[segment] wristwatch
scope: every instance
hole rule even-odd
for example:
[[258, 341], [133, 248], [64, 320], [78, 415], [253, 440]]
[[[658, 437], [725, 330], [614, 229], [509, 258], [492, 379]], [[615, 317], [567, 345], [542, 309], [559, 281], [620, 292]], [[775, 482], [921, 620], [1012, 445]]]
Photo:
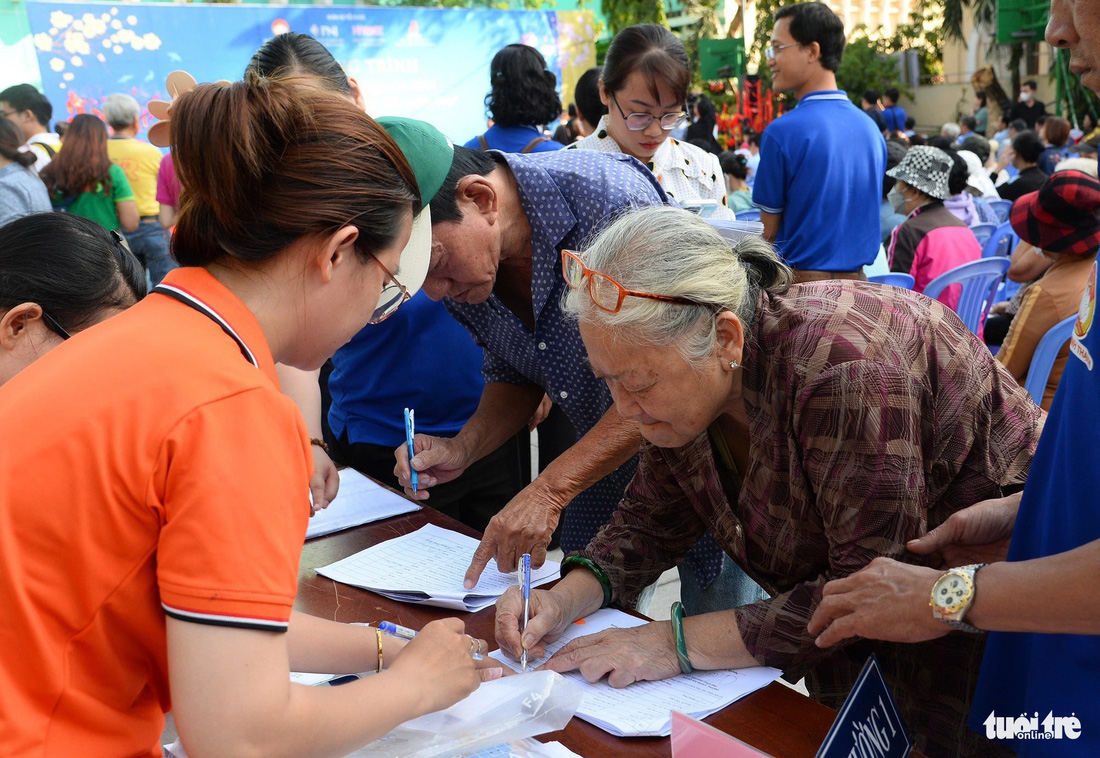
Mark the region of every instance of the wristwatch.
[[953, 628], [968, 632], [981, 633], [985, 631], [964, 622], [964, 616], [971, 606], [975, 596], [975, 579], [976, 572], [988, 564], [973, 564], [948, 570], [933, 585], [930, 602], [934, 617]]

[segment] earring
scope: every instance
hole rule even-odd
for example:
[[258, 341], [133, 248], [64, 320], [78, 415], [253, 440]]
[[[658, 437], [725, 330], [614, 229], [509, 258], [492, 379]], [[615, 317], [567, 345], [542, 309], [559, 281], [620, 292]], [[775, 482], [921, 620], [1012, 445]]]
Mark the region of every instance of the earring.
[[739, 367], [739, 363], [735, 361], [731, 361], [729, 365], [731, 370], [735, 370]]

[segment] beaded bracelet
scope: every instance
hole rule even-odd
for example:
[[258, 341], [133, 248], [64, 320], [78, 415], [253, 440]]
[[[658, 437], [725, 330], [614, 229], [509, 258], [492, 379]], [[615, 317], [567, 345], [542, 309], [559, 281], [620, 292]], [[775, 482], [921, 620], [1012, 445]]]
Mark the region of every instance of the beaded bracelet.
[[684, 634], [683, 625], [683, 609], [680, 601], [677, 601], [672, 604], [671, 611], [672, 622], [677, 656], [681, 672], [688, 675], [694, 671], [688, 656]]
[[311, 444], [320, 448], [327, 454], [330, 452], [328, 444], [321, 439], [317, 438], [311, 438], [310, 441]]

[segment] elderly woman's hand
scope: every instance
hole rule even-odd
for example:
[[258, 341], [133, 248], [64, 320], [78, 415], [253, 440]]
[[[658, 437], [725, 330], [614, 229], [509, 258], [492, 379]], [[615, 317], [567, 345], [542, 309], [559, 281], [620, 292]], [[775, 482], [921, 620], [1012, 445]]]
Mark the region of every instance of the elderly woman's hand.
[[590, 682], [596, 682], [606, 676], [611, 687], [621, 688], [638, 681], [667, 679], [680, 673], [671, 621], [651, 623], [627, 629], [610, 629], [574, 640], [559, 650], [542, 668], [560, 673], [577, 670]]
[[523, 617], [523, 599], [519, 587], [513, 586], [506, 591], [496, 603], [495, 632], [496, 640], [502, 651], [514, 659], [519, 659], [524, 646], [522, 640], [526, 639], [529, 658], [534, 659], [541, 658], [545, 653], [545, 645], [556, 640], [574, 619], [571, 613], [572, 603], [559, 591], [533, 589], [530, 595], [528, 624], [522, 632], [520, 628]]

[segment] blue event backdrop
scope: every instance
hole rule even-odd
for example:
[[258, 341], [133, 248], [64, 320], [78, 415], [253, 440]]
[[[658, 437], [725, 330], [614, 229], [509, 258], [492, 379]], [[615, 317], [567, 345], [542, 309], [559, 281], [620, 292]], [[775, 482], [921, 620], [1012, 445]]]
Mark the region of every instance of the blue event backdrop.
[[[142, 105], [151, 99], [167, 99], [165, 79], [172, 70], [185, 69], [201, 82], [240, 78], [249, 59], [264, 41], [283, 31], [306, 32], [321, 41], [359, 84], [371, 115], [397, 115], [424, 119], [459, 144], [485, 130], [484, 96], [488, 90], [488, 67], [494, 53], [507, 44], [521, 42], [539, 48], [561, 82], [558, 48], [558, 20], [555, 11], [464, 10], [460, 9], [270, 6], [244, 5], [185, 5], [29, 2], [27, 10], [46, 95], [55, 107], [55, 120], [82, 113], [100, 113], [100, 105], [111, 92], [130, 92]], [[146, 111], [142, 117], [144, 129], [153, 123]]]

